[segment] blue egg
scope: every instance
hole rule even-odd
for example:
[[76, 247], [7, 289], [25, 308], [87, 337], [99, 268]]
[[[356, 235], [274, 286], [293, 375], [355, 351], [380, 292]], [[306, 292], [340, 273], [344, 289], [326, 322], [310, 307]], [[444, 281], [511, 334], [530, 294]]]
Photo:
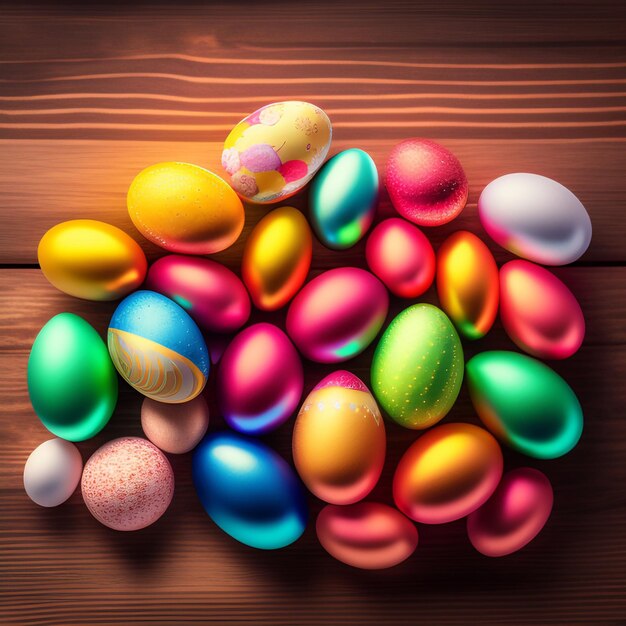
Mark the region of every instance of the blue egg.
[[197, 493], [207, 513], [221, 529], [242, 543], [260, 549], [276, 549], [284, 547], [296, 541], [304, 531], [308, 515], [308, 509], [303, 488], [294, 471], [282, 457], [259, 441], [249, 439], [234, 433], [222, 432], [207, 435], [196, 449], [193, 458], [193, 479]]
[[338, 249], [346, 249], [356, 244], [365, 234], [371, 225], [374, 218], [379, 190], [379, 179], [376, 166], [370, 155], [359, 149], [350, 149], [339, 153], [327, 162], [315, 178], [311, 186], [309, 199], [311, 223], [320, 241], [329, 248]]
[[118, 306], [111, 320], [108, 332], [108, 347], [111, 358], [119, 374], [135, 389], [154, 400], [166, 403], [180, 403], [188, 401], [200, 394], [206, 384], [210, 362], [207, 346], [199, 329], [190, 316], [177, 304], [163, 295], [150, 291], [138, 291], [126, 297]]

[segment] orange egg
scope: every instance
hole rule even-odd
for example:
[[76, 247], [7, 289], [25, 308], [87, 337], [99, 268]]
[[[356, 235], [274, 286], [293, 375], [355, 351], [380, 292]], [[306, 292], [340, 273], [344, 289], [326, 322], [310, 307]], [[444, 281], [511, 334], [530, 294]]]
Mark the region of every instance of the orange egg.
[[393, 492], [395, 503], [402, 512], [415, 521], [432, 524], [449, 522], [466, 516], [480, 506], [492, 495], [502, 477], [503, 461], [501, 449], [494, 437], [484, 429], [465, 423], [455, 423], [437, 426], [423, 435], [411, 446], [400, 460], [394, 477]]
[[497, 265], [489, 249], [477, 236], [467, 231], [458, 231], [447, 238], [438, 250], [437, 257], [437, 289], [441, 306], [452, 320], [461, 334], [470, 339], [477, 339], [485, 335], [493, 324], [497, 313], [499, 297], [499, 281]]

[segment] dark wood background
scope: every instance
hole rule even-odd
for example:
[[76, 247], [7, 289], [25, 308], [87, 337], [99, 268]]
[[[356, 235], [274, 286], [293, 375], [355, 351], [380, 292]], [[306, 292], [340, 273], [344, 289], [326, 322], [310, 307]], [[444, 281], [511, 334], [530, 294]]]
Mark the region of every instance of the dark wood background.
[[[249, 2], [141, 5], [3, 5], [0, 17], [0, 622], [54, 624], [193, 622], [293, 624], [348, 623], [478, 624], [621, 623], [626, 619], [626, 383], [626, 225], [624, 201], [626, 194], [626, 5], [622, 2], [415, 2]], [[285, 99], [307, 99], [325, 108], [334, 123], [333, 153], [352, 146], [370, 151], [381, 169], [394, 142], [409, 136], [426, 136], [443, 142], [460, 157], [470, 180], [469, 205], [452, 225], [427, 231], [435, 246], [457, 228], [480, 232], [475, 203], [484, 184], [505, 172], [530, 171], [553, 177], [572, 189], [588, 208], [594, 227], [592, 246], [578, 263], [555, 271], [579, 297], [589, 326], [584, 346], [574, 358], [553, 364], [578, 393], [585, 412], [585, 430], [578, 448], [562, 459], [538, 462], [505, 450], [506, 468], [527, 464], [543, 469], [555, 485], [555, 510], [544, 532], [522, 552], [500, 560], [481, 557], [467, 542], [463, 521], [444, 526], [420, 526], [420, 547], [410, 560], [390, 571], [362, 572], [333, 561], [316, 542], [313, 519], [322, 504], [311, 498], [311, 524], [297, 544], [270, 554], [242, 546], [219, 531], [199, 506], [190, 479], [190, 455], [171, 458], [176, 474], [176, 494], [170, 510], [151, 528], [127, 535], [103, 528], [89, 515], [78, 492], [59, 509], [43, 510], [29, 501], [22, 489], [22, 466], [32, 449], [50, 436], [35, 417], [27, 397], [25, 369], [30, 346], [40, 327], [57, 312], [72, 311], [84, 316], [103, 333], [115, 305], [76, 301], [50, 287], [37, 268], [36, 246], [44, 231], [59, 221], [86, 216], [114, 223], [138, 238], [125, 209], [126, 188], [139, 169], [161, 160], [183, 160], [216, 169], [226, 132], [242, 117], [265, 103]], [[140, 396], [123, 387], [115, 416], [99, 437], [79, 445], [85, 459], [108, 438], [139, 433]], [[388, 502], [393, 467], [417, 434], [388, 423], [389, 451], [384, 475], [372, 498]], [[363, 265], [363, 243], [343, 253], [315, 246], [312, 275], [337, 264]], [[245, 236], [267, 209], [248, 207], [244, 237], [217, 258], [237, 270]], [[485, 340], [466, 346], [466, 353], [512, 345], [498, 324]], [[447, 420], [476, 421], [465, 388]], [[290, 422], [265, 439], [290, 459]], [[372, 349], [346, 365], [367, 381]], [[306, 365], [306, 391], [334, 368]], [[151, 260], [162, 252], [141, 240]], [[389, 201], [383, 196], [380, 214], [390, 214]], [[511, 257], [502, 250], [493, 249], [500, 263]], [[282, 323], [283, 316], [254, 315]], [[292, 204], [304, 208], [306, 199], [299, 196]], [[394, 300], [392, 313], [408, 304]], [[214, 410], [213, 428], [223, 424]], [[424, 299], [435, 302], [432, 288]]]

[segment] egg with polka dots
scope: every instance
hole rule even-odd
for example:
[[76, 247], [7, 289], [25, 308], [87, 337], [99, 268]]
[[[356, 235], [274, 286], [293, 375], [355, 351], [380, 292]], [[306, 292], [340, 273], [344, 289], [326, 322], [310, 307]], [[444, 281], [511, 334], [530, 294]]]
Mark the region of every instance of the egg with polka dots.
[[456, 400], [462, 383], [464, 362], [460, 339], [449, 318], [437, 306], [421, 303], [406, 308], [394, 318], [379, 341], [372, 360], [371, 373], [372, 388], [377, 401], [392, 419], [402, 426], [413, 429], [424, 429], [438, 422], [448, 413]]

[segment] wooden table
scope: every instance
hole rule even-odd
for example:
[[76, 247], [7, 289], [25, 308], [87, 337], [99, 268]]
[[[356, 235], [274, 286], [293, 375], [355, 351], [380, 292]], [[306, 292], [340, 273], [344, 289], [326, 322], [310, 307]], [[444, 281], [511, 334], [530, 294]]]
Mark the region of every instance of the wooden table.
[[[58, 624], [185, 622], [296, 624], [478, 624], [617, 623], [626, 619], [626, 420], [626, 268], [624, 201], [626, 194], [626, 5], [622, 2], [515, 3], [425, 2], [319, 2], [164, 3], [156, 6], [48, 7], [3, 6], [0, 16], [0, 622]], [[480, 233], [475, 203], [486, 182], [511, 171], [531, 171], [553, 177], [572, 189], [588, 208], [594, 227], [593, 243], [579, 263], [555, 270], [580, 299], [589, 325], [584, 346], [574, 358], [553, 365], [571, 384], [584, 406], [586, 425], [579, 447], [562, 459], [540, 463], [505, 450], [506, 468], [529, 464], [545, 471], [555, 488], [555, 510], [544, 532], [522, 552], [501, 560], [482, 557], [469, 546], [462, 521], [444, 526], [420, 526], [420, 546], [411, 560], [387, 572], [353, 570], [331, 559], [317, 543], [312, 522], [322, 503], [311, 500], [311, 524], [300, 541], [284, 550], [268, 554], [240, 545], [225, 535], [204, 514], [190, 481], [190, 454], [172, 458], [177, 484], [173, 506], [157, 524], [139, 533], [119, 534], [98, 524], [86, 510], [78, 493], [58, 509], [37, 508], [25, 495], [20, 477], [31, 449], [50, 436], [34, 415], [27, 396], [25, 369], [30, 346], [42, 324], [59, 311], [76, 311], [103, 333], [115, 305], [74, 300], [49, 286], [37, 267], [36, 244], [48, 227], [67, 219], [89, 217], [117, 224], [139, 240], [152, 261], [162, 253], [134, 231], [125, 208], [125, 191], [141, 168], [160, 160], [183, 160], [216, 169], [224, 136], [240, 118], [265, 103], [287, 99], [310, 100], [327, 110], [334, 124], [333, 152], [359, 146], [372, 154], [381, 169], [394, 142], [409, 136], [427, 136], [443, 142], [460, 157], [470, 180], [470, 202], [460, 218], [444, 228], [427, 230], [435, 246], [459, 227]], [[138, 395], [124, 387], [115, 416], [100, 436], [79, 446], [85, 459], [102, 443], [119, 435], [140, 434]], [[389, 451], [384, 475], [372, 498], [387, 502], [395, 463], [417, 434], [388, 423]], [[312, 275], [337, 264], [363, 266], [363, 242], [347, 252], [330, 252], [316, 242]], [[245, 237], [265, 210], [248, 206], [244, 237], [217, 258], [237, 270]], [[512, 345], [498, 324], [486, 339], [466, 346], [466, 353]], [[476, 420], [465, 389], [446, 421]], [[291, 423], [265, 439], [289, 458]], [[306, 391], [333, 368], [306, 364]], [[347, 365], [367, 380], [372, 349]], [[499, 263], [512, 257], [492, 244]], [[391, 212], [388, 198], [382, 197], [381, 216]], [[282, 323], [284, 315], [253, 315]], [[408, 304], [395, 300], [392, 314]], [[223, 425], [214, 409], [213, 428]], [[432, 288], [423, 299], [436, 302]]]

